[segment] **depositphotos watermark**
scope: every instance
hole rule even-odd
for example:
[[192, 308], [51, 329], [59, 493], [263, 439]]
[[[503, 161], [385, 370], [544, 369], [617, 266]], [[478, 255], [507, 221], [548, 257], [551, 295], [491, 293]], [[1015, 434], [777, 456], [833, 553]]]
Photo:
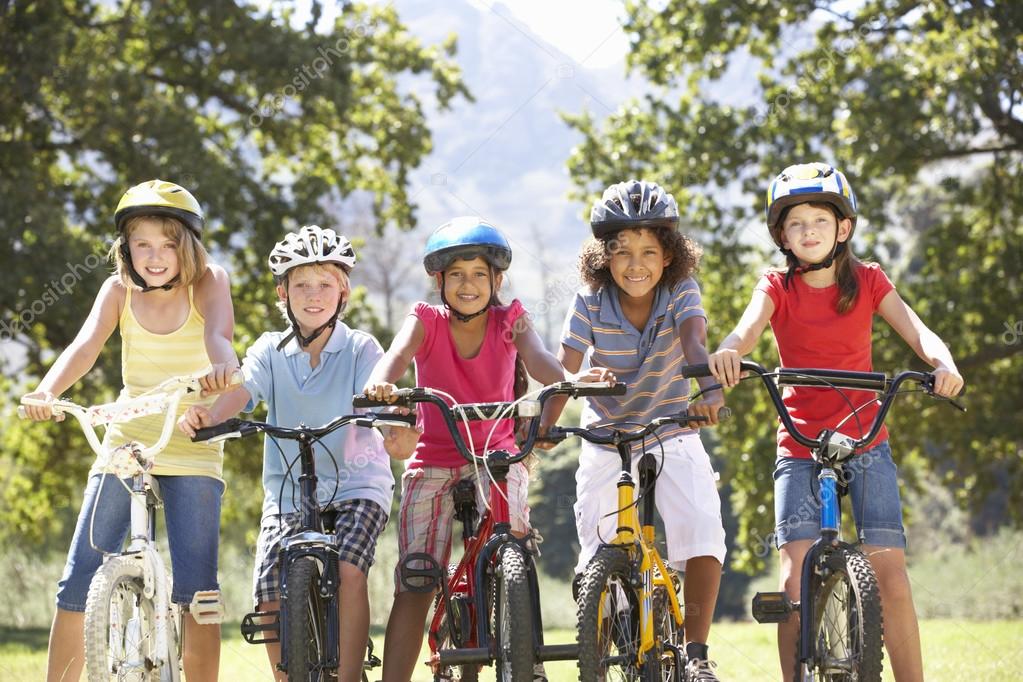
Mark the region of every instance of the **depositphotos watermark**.
[[57, 278], [50, 281], [38, 297], [15, 314], [12, 320], [0, 320], [0, 341], [8, 341], [22, 333], [51, 307], [59, 302], [62, 297], [69, 295], [82, 280], [107, 262], [106, 253], [109, 247], [105, 245], [99, 245], [79, 263], [65, 262], [65, 272]]
[[252, 107], [248, 122], [253, 127], [259, 127], [266, 118], [272, 118], [283, 110], [287, 102], [305, 90], [314, 81], [324, 77], [333, 67], [336, 61], [353, 50], [353, 43], [367, 35], [368, 31], [366, 26], [361, 24], [354, 27], [351, 32], [355, 38], [344, 37], [338, 38], [332, 46], [317, 46], [316, 50], [319, 55], [310, 62], [294, 69], [296, 74], [291, 81], [266, 98], [261, 98], [257, 105]]

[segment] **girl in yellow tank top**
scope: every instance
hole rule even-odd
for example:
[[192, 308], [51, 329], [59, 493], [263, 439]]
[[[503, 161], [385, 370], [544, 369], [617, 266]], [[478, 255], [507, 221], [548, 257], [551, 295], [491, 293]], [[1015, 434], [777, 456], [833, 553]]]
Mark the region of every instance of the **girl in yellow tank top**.
[[[225, 390], [238, 362], [232, 346], [234, 324], [228, 276], [222, 268], [208, 262], [200, 237], [204, 222], [203, 212], [192, 194], [172, 183], [155, 180], [128, 189], [114, 213], [118, 236], [111, 253], [118, 271], [103, 284], [91, 311], [75, 340], [63, 351], [30, 397], [47, 401], [64, 392], [88, 372], [116, 327], [122, 335], [122, 397], [135, 397], [171, 377], [212, 369], [201, 381], [206, 398], [184, 398], [179, 410], [213, 401], [211, 394]], [[196, 591], [219, 590], [217, 579], [222, 453], [219, 445], [193, 444], [176, 429], [166, 449], [158, 454], [153, 472], [160, 480], [173, 573], [172, 601], [188, 605]], [[58, 584], [57, 611], [51, 630], [47, 680], [79, 679], [82, 667], [84, 609], [88, 587], [104, 556], [92, 544], [107, 552], [120, 551], [130, 520], [128, 495], [113, 477], [91, 472], [63, 577]], [[199, 625], [190, 617], [185, 619], [185, 675], [191, 680], [216, 680], [219, 665], [220, 625]], [[134, 440], [148, 445], [159, 439], [161, 416], [111, 426], [104, 437], [113, 443]], [[31, 407], [26, 410], [34, 420], [50, 419], [49, 407]]]

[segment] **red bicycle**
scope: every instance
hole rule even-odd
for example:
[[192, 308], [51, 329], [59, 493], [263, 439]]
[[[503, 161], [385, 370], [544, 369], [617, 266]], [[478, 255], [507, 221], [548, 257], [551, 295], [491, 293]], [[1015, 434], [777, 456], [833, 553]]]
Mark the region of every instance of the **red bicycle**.
[[[535, 400], [450, 405], [429, 387], [398, 390], [396, 402], [386, 403], [357, 395], [353, 401], [354, 407], [405, 406], [428, 402], [439, 409], [461, 456], [471, 463], [480, 461], [491, 479], [488, 506], [477, 523], [474, 483], [455, 487], [454, 496], [456, 515], [463, 525], [463, 558], [448, 570], [426, 553], [409, 554], [400, 568], [400, 579], [409, 590], [424, 592], [439, 590], [429, 628], [430, 661], [435, 680], [477, 680], [480, 666], [496, 664], [497, 679], [515, 682], [532, 682], [535, 662], [576, 659], [578, 648], [576, 644], [548, 645], [544, 643], [536, 569], [531, 548], [532, 531], [524, 539], [512, 535], [508, 503], [507, 476], [511, 466], [525, 458], [531, 451], [539, 433], [539, 420], [545, 401], [555, 395], [580, 396], [625, 394], [625, 384], [563, 382], [540, 389]], [[457, 426], [461, 422], [521, 418], [529, 424], [527, 434], [518, 453], [495, 449], [478, 458], [466, 444]]]

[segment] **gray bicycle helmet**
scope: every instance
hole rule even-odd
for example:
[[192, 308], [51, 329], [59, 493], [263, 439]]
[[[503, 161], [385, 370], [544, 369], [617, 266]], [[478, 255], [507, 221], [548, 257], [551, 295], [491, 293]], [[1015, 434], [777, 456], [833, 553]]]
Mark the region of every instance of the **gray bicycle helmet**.
[[595, 238], [603, 238], [620, 230], [628, 228], [661, 227], [676, 228], [680, 216], [675, 198], [656, 183], [639, 180], [631, 180], [612, 185], [606, 189], [600, 199], [595, 202], [591, 210], [590, 225]]

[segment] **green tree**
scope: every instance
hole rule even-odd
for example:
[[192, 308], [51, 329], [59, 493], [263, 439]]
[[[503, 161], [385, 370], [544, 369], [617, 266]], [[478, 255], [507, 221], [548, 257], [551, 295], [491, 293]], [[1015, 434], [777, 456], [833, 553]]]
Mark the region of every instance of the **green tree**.
[[[655, 7], [628, 1], [629, 68], [663, 89], [625, 105], [602, 122], [587, 112], [565, 118], [584, 138], [568, 161], [580, 198], [590, 198], [606, 184], [629, 176], [654, 177], [676, 194], [684, 214], [683, 222], [706, 246], [700, 278], [710, 316], [710, 345], [716, 345], [736, 322], [765, 263], [780, 264], [763, 224], [763, 187], [790, 162], [829, 159], [850, 175], [860, 200], [861, 218], [854, 246], [861, 256], [880, 259], [921, 317], [950, 344], [969, 385], [969, 414], [960, 415], [933, 400], [904, 399], [889, 418], [900, 460], [910, 474], [924, 466], [940, 472], [962, 502], [978, 514], [994, 493], [998, 512], [1022, 521], [1023, 461], [1016, 417], [1023, 404], [1018, 378], [1023, 366], [1023, 312], [1020, 308], [1023, 249], [1023, 41], [1023, 7], [1016, 3], [964, 2], [820, 2], [754, 3], [730, 1], [672, 0]], [[773, 411], [760, 391], [749, 385], [728, 395], [737, 417], [719, 430], [740, 525], [731, 556], [738, 567], [762, 567], [772, 528]], [[921, 365], [904, 343], [882, 323], [876, 327], [875, 365], [883, 371]], [[767, 338], [751, 356], [768, 367], [778, 361]], [[736, 103], [735, 83], [749, 84], [747, 103]]]
[[[330, 219], [329, 208], [360, 192], [371, 198], [376, 224], [410, 228], [416, 219], [408, 192], [409, 174], [432, 148], [425, 107], [447, 108], [454, 97], [470, 97], [453, 62], [454, 36], [440, 45], [425, 46], [407, 32], [392, 6], [344, 2], [330, 30], [318, 31], [323, 3], [313, 0], [308, 23], [296, 28], [291, 3], [276, 3], [267, 11], [247, 3], [172, 1], [157, 3], [44, 1], [0, 3], [0, 192], [0, 231], [7, 256], [0, 272], [4, 391], [11, 396], [31, 386], [77, 331], [108, 268], [100, 257], [112, 237], [112, 212], [121, 193], [130, 185], [155, 177], [176, 181], [195, 193], [208, 214], [207, 242], [216, 259], [232, 268], [237, 321], [236, 342], [240, 354], [276, 317], [265, 254], [285, 229]], [[9, 408], [2, 438], [0, 531], [32, 541], [55, 531], [54, 503], [73, 498], [88, 466], [87, 448], [74, 427], [19, 424]], [[258, 509], [259, 444], [254, 442], [229, 447], [228, 476], [246, 510]], [[111, 348], [73, 394], [82, 403], [112, 397], [120, 381], [116, 348]], [[379, 326], [357, 292], [350, 314], [362, 324]]]

